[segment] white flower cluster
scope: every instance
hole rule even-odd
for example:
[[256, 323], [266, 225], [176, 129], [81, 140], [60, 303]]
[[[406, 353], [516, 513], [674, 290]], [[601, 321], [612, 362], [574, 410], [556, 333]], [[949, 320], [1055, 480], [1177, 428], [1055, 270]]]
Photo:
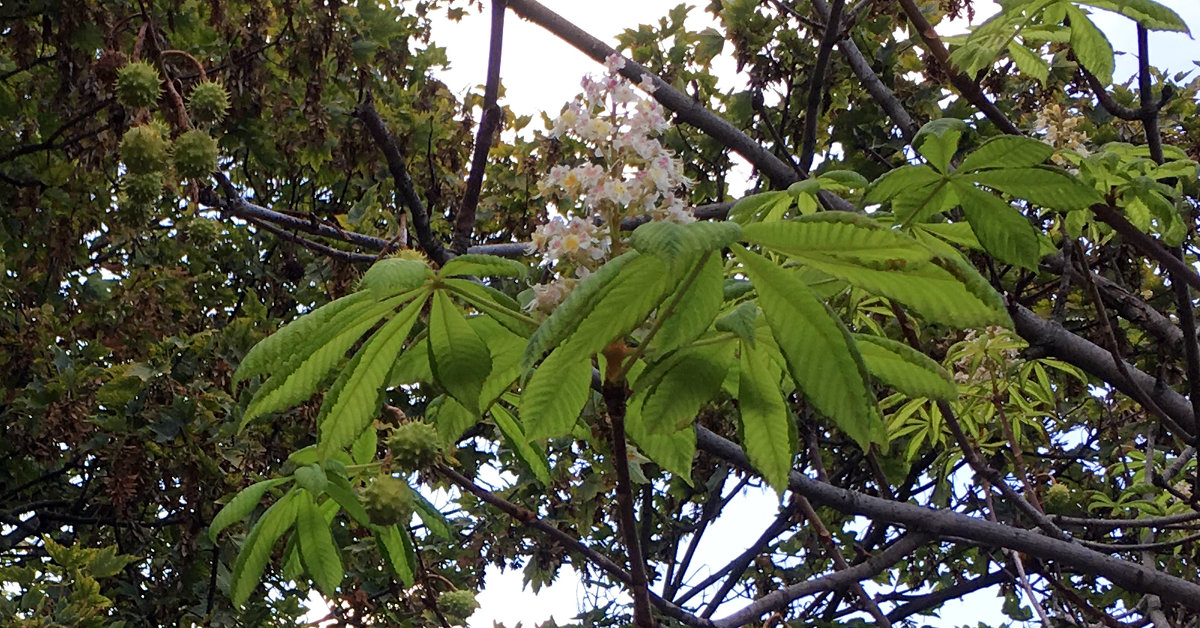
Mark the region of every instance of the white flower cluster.
[[[594, 159], [572, 166], [556, 165], [538, 185], [540, 196], [557, 203], [565, 218], [556, 216], [535, 231], [529, 252], [538, 252], [560, 272], [560, 278], [549, 284], [535, 287], [530, 309], [549, 312], [568, 294], [578, 280], [564, 275], [582, 277], [599, 266], [618, 244], [620, 219], [647, 214], [653, 219], [684, 223], [694, 220], [678, 194], [692, 184], [684, 175], [682, 165], [657, 137], [671, 126], [660, 104], [639, 96], [633, 83], [619, 75], [626, 62], [619, 54], [612, 54], [605, 62], [607, 73], [601, 78], [585, 77], [582, 82], [583, 94], [566, 106], [549, 131], [552, 137], [572, 136], [590, 149]], [[650, 94], [657, 89], [648, 73], [636, 87]], [[596, 226], [607, 222], [606, 229]]]
[[[1080, 115], [1076, 115], [1056, 104], [1050, 104], [1040, 110], [1036, 117], [1034, 124], [1038, 131], [1044, 133], [1043, 141], [1060, 151], [1069, 150], [1086, 157], [1089, 153], [1086, 144], [1087, 136], [1077, 128], [1085, 119]], [[1060, 156], [1055, 155], [1053, 160], [1061, 165], [1067, 164]]]

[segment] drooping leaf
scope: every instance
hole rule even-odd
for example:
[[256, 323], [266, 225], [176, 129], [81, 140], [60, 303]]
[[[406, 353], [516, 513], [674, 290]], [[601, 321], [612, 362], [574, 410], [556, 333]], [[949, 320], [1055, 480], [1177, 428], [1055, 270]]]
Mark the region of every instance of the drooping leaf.
[[[1017, 198], [1024, 199], [1042, 207], [1064, 211], [1086, 208], [1104, 201], [1093, 189], [1066, 173], [1046, 168], [1012, 168], [982, 171], [971, 175], [971, 179], [975, 182]], [[961, 187], [954, 188], [961, 193]]]
[[246, 602], [259, 584], [263, 571], [277, 542], [293, 525], [296, 519], [298, 510], [298, 495], [303, 490], [296, 488], [286, 494], [265, 512], [248, 534], [236, 561], [232, 574], [231, 591], [231, 598], [235, 606], [240, 606]]
[[695, 429], [691, 426], [670, 433], [650, 432], [639, 408], [630, 406], [627, 410], [625, 425], [627, 435], [647, 457], [663, 468], [690, 483], [692, 462], [695, 455], [696, 442]]
[[740, 304], [730, 312], [717, 320], [715, 326], [717, 330], [733, 333], [747, 343], [753, 345], [755, 341], [755, 333], [758, 311], [757, 304], [753, 301], [747, 301]]
[[436, 381], [465, 408], [475, 414], [479, 413], [480, 395], [483, 383], [492, 369], [492, 360], [486, 344], [469, 324], [463, 314], [445, 291], [439, 290], [434, 292], [432, 307], [429, 318], [429, 349], [430, 362]]
[[737, 201], [729, 212], [730, 220], [742, 225], [748, 224], [765, 216], [773, 214], [781, 214], [789, 208], [794, 201], [793, 195], [786, 191], [771, 191], [747, 196]]
[[791, 418], [781, 392], [777, 378], [773, 377], [768, 365], [768, 359], [762, 349], [742, 343], [740, 347], [738, 396], [737, 400], [741, 425], [742, 442], [750, 461], [776, 491], [782, 495], [787, 486], [788, 476], [794, 455], [792, 440], [789, 436]]
[[892, 268], [923, 264], [931, 259], [931, 251], [907, 235], [883, 227], [868, 217], [850, 213], [829, 211], [815, 214], [794, 220], [746, 225], [743, 231], [745, 240], [802, 260], [813, 255], [853, 262], [874, 267]]
[[902, 343], [877, 336], [855, 333], [854, 338], [869, 372], [878, 379], [909, 396], [951, 401], [957, 399], [957, 389], [950, 374], [935, 361], [922, 353]]
[[344, 576], [344, 571], [340, 556], [331, 534], [328, 522], [307, 491], [302, 491], [298, 500], [298, 511], [296, 521], [297, 536], [299, 540], [300, 553], [307, 572], [322, 593], [327, 597], [333, 597]]
[[221, 509], [213, 518], [209, 526], [209, 538], [215, 542], [218, 535], [221, 531], [233, 523], [247, 517], [259, 503], [268, 490], [286, 482], [291, 478], [274, 478], [255, 483], [242, 490]]
[[355, 522], [365, 527], [370, 526], [370, 520], [359, 498], [351, 486], [349, 481], [346, 477], [332, 473], [328, 475], [330, 481], [325, 491]]
[[1008, 54], [1020, 71], [1044, 84], [1049, 79], [1050, 64], [1040, 55], [1020, 43], [1012, 42], [1007, 47]]
[[762, 256], [738, 246], [734, 250], [755, 287], [759, 304], [769, 324], [775, 339], [788, 364], [789, 372], [814, 407], [865, 448], [871, 443], [882, 441], [884, 430], [870, 390], [865, 366], [846, 328], [809, 290], [797, 277]]
[[633, 387], [634, 393], [629, 405], [639, 406], [641, 417], [648, 432], [671, 433], [689, 426], [701, 408], [718, 393], [733, 358], [734, 342], [729, 339], [722, 342], [708, 343], [682, 349], [649, 366], [638, 378]]
[[530, 442], [517, 420], [502, 404], [496, 404], [491, 409], [491, 416], [509, 446], [526, 465], [537, 479], [544, 486], [549, 486], [551, 482], [549, 468], [546, 454]]
[[378, 449], [378, 434], [376, 430], [372, 428], [367, 428], [355, 440], [351, 446], [351, 457], [355, 464], [366, 464], [374, 460]]
[[449, 541], [453, 536], [448, 522], [443, 514], [419, 492], [415, 491], [413, 493], [415, 511], [429, 531], [436, 536]]
[[1004, 262], [1036, 270], [1040, 258], [1038, 232], [1028, 219], [1006, 202], [992, 194], [979, 189], [967, 182], [956, 179], [952, 182], [959, 197], [964, 214], [982, 245], [990, 253]]
[[427, 279], [433, 276], [433, 272], [426, 263], [414, 260], [399, 258], [386, 258], [375, 263], [364, 274], [360, 281], [360, 289], [369, 291], [379, 298], [389, 296], [416, 289], [425, 283]]
[[514, 334], [525, 338], [534, 332], [539, 325], [524, 313], [516, 302], [498, 290], [468, 280], [451, 278], [444, 281], [446, 285], [457, 295], [476, 309], [485, 314]]
[[888, 202], [904, 192], [932, 185], [943, 179], [942, 175], [926, 164], [904, 166], [887, 172], [870, 184], [864, 196], [864, 203], [871, 204]]
[[589, 355], [570, 350], [566, 347], [560, 347], [551, 353], [535, 371], [527, 383], [520, 402], [520, 419], [527, 437], [531, 439], [551, 438], [569, 434], [580, 413], [589, 396], [592, 376], [592, 363]]
[[961, 120], [953, 118], [942, 118], [933, 120], [923, 125], [916, 135], [912, 143], [914, 148], [938, 171], [944, 173], [949, 172], [949, 164], [958, 149], [959, 140], [967, 129], [966, 124]]
[[440, 440], [447, 445], [454, 443], [463, 433], [478, 421], [479, 415], [465, 408], [453, 398], [442, 394], [430, 402], [426, 410], [427, 417], [436, 427]]
[[375, 538], [380, 551], [392, 573], [398, 577], [404, 586], [412, 586], [417, 566], [414, 552], [410, 541], [407, 536], [407, 532], [394, 525], [375, 528]]
[[965, 157], [956, 172], [963, 173], [977, 170], [1001, 168], [1027, 168], [1042, 164], [1054, 154], [1054, 148], [1044, 142], [1024, 137], [1005, 135], [989, 139]]
[[314, 495], [319, 495], [323, 494], [328, 484], [328, 480], [325, 471], [319, 464], [315, 463], [297, 468], [293, 475], [296, 481], [297, 485], [305, 489], [310, 493]]
[[[667, 319], [662, 324], [653, 341], [654, 350], [661, 352], [671, 351], [693, 340], [707, 329], [719, 311], [723, 298], [723, 286], [724, 280], [721, 261], [717, 255], [709, 255], [703, 259], [701, 267]], [[674, 299], [675, 294], [667, 298]]]
[[324, 459], [332, 452], [350, 446], [371, 423], [379, 411], [384, 384], [395, 360], [423, 306], [423, 299], [416, 299], [370, 337], [326, 396], [319, 418], [319, 434], [318, 449]]
[[494, 276], [513, 277], [523, 277], [527, 271], [526, 265], [514, 260], [483, 254], [464, 254], [456, 257], [448, 261], [441, 269], [438, 274], [443, 277], [468, 276], [490, 277]]
[[730, 221], [717, 222], [701, 221], [686, 224], [664, 221], [653, 221], [641, 225], [635, 229], [630, 238], [631, 245], [642, 254], [659, 256], [671, 263], [675, 263], [681, 260], [690, 260], [701, 254], [720, 249], [737, 240], [741, 232], [738, 223]]
[[264, 373], [268, 373], [294, 351], [296, 345], [310, 338], [312, 334], [321, 330], [328, 322], [351, 306], [372, 299], [369, 292], [356, 292], [324, 305], [298, 318], [256, 344], [244, 357], [233, 377], [234, 384]]

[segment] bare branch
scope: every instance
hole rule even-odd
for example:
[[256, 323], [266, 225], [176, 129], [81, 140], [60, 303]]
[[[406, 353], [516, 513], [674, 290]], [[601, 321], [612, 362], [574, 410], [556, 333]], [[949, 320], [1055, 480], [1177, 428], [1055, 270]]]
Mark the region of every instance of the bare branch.
[[841, 28], [842, 12], [845, 0], [832, 0], [828, 13], [824, 16], [825, 28], [819, 45], [816, 59], [811, 74], [804, 120], [803, 141], [799, 167], [806, 174], [810, 171], [814, 156], [820, 107], [825, 91], [825, 76], [833, 46], [839, 35]]

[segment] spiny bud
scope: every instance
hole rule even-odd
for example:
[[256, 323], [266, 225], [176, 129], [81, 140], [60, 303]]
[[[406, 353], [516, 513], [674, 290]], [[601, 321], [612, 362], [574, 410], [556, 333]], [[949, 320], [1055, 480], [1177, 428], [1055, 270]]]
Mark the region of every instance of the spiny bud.
[[188, 105], [189, 112], [194, 120], [205, 123], [219, 123], [224, 117], [229, 106], [229, 96], [222, 84], [210, 81], [204, 81], [195, 86], [190, 95]]
[[359, 493], [364, 509], [373, 524], [384, 526], [407, 522], [413, 512], [414, 498], [412, 490], [405, 481], [393, 477], [389, 475], [378, 475]]
[[388, 444], [394, 466], [403, 471], [416, 471], [426, 469], [438, 461], [441, 453], [441, 446], [437, 430], [433, 425], [420, 421], [413, 421], [393, 428]]
[[454, 591], [447, 591], [440, 594], [437, 601], [438, 608], [449, 618], [459, 623], [465, 622], [479, 607], [473, 592], [465, 590], [456, 590]]
[[1048, 508], [1056, 510], [1068, 505], [1071, 498], [1071, 491], [1065, 484], [1059, 483], [1054, 483], [1048, 487], [1045, 494], [1044, 503]]
[[181, 134], [175, 141], [172, 156], [176, 171], [180, 177], [197, 179], [206, 177], [216, 170], [217, 165], [218, 149], [216, 140], [205, 131], [194, 129]]
[[131, 62], [119, 70], [116, 82], [116, 90], [117, 98], [120, 104], [128, 108], [135, 109], [148, 107], [156, 103], [161, 92], [161, 79], [157, 69], [148, 62]]
[[137, 174], [143, 174], [161, 171], [166, 163], [168, 152], [168, 143], [157, 127], [152, 125], [141, 125], [128, 129], [123, 136], [120, 145], [120, 154], [129, 172]]
[[121, 182], [122, 190], [130, 202], [145, 205], [152, 204], [160, 197], [163, 187], [162, 175], [158, 172], [135, 173], [131, 172], [123, 176]]

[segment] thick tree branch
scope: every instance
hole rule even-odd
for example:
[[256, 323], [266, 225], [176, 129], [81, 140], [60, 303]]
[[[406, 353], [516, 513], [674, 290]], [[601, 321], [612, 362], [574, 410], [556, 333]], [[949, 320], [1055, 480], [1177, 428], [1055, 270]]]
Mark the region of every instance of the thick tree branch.
[[356, 109], [355, 116], [362, 120], [364, 124], [384, 155], [397, 192], [410, 212], [417, 243], [430, 258], [439, 264], [446, 262], [452, 256], [432, 231], [429, 212], [417, 192], [408, 171], [406, 162], [397, 144], [373, 105], [372, 99], [368, 97]]
[[1095, 204], [1091, 208], [1097, 218], [1111, 226], [1129, 243], [1142, 253], [1157, 262], [1167, 271], [1174, 282], [1184, 283], [1193, 288], [1200, 290], [1200, 276], [1182, 260], [1174, 255], [1169, 249], [1154, 237], [1141, 231], [1114, 208], [1105, 204]]
[[458, 255], [467, 252], [475, 225], [477, 208], [491, 144], [502, 117], [502, 112], [498, 104], [502, 47], [506, 6], [505, 0], [493, 0], [488, 67], [481, 120], [474, 147], [471, 168], [462, 202], [457, 213], [451, 249]]
[[841, 28], [842, 12], [845, 0], [832, 0], [829, 10], [824, 16], [825, 28], [819, 45], [816, 59], [811, 73], [805, 112], [802, 147], [799, 167], [806, 174], [810, 171], [814, 157], [820, 112], [820, 107], [825, 91], [825, 75], [835, 41], [838, 39]]
[[[1130, 562], [1110, 557], [1077, 544], [1050, 538], [1036, 532], [971, 517], [954, 511], [894, 502], [825, 484], [793, 470], [789, 477], [789, 488], [813, 501], [836, 509], [842, 512], [890, 522], [915, 531], [925, 532], [942, 537], [956, 537], [980, 543], [986, 546], [1007, 548], [1034, 555], [1044, 560], [1059, 562], [1105, 578], [1130, 591], [1158, 593], [1163, 599], [1194, 610], [1200, 610], [1200, 585]], [[753, 470], [746, 455], [738, 445], [698, 425], [696, 429], [698, 448], [749, 472]]]

